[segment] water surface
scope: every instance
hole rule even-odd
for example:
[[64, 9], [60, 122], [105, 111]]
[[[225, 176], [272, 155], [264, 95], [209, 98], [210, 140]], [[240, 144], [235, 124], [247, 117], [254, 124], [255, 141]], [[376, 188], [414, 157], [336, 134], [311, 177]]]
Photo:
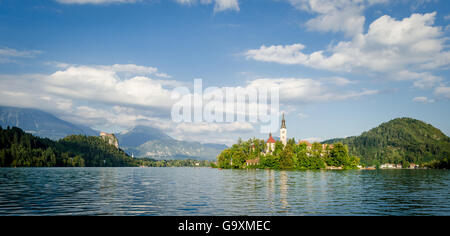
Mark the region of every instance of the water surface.
[[0, 168], [0, 215], [450, 215], [450, 170], [392, 170], [306, 171], [240, 170], [222, 170], [207, 168], [13, 168]]

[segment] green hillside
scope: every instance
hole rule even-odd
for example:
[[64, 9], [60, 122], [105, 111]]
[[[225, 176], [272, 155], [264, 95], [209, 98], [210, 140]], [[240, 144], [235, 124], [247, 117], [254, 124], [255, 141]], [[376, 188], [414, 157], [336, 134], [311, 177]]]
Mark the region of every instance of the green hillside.
[[361, 162], [367, 165], [375, 165], [385, 163], [414, 163], [418, 164], [429, 163], [435, 161], [441, 161], [450, 157], [450, 138], [436, 128], [431, 125], [415, 119], [407, 118], [398, 118], [382, 124], [379, 126], [363, 133], [359, 136], [337, 139], [328, 140], [324, 142], [330, 144], [338, 142], [348, 145], [350, 154], [361, 158]]
[[18, 127], [3, 129], [0, 126], [0, 167], [80, 167], [84, 166], [89, 167], [97, 167], [106, 166], [110, 167], [131, 166], [136, 166], [136, 162], [124, 152], [109, 144], [99, 137], [92, 137], [81, 135], [72, 135], [58, 141], [54, 141], [47, 138], [39, 138], [25, 132]]

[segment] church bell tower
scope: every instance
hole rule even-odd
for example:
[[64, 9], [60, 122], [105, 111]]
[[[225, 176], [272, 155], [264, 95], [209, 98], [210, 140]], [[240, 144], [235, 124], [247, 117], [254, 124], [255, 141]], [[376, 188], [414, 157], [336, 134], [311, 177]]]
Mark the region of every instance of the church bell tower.
[[285, 147], [287, 143], [287, 132], [285, 120], [284, 113], [283, 113], [282, 117], [282, 121], [280, 131], [280, 140], [283, 144]]

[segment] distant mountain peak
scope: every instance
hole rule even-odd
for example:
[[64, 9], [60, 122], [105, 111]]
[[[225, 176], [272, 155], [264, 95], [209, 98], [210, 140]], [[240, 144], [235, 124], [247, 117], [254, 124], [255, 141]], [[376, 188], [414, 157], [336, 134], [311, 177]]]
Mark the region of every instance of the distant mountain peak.
[[4, 127], [8, 126], [13, 127], [13, 126], [18, 127], [27, 132], [37, 136], [51, 138], [49, 139], [57, 140], [73, 134], [93, 135], [94, 136], [99, 134], [91, 128], [80, 125], [78, 125], [62, 120], [51, 114], [37, 109], [29, 108], [10, 107], [4, 106], [0, 106], [0, 126]]
[[137, 147], [149, 141], [158, 140], [172, 140], [174, 139], [161, 131], [160, 129], [148, 126], [139, 125], [130, 129], [117, 134], [117, 137], [121, 146], [128, 147]]

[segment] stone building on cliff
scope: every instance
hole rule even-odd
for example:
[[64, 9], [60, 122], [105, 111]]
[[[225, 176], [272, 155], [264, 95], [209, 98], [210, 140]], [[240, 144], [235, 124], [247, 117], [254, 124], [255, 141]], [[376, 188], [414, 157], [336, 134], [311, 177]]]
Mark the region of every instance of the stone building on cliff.
[[114, 134], [110, 134], [105, 132], [101, 132], [100, 135], [101, 138], [106, 141], [111, 145], [115, 146], [118, 150], [119, 149], [119, 145], [118, 140], [115, 136]]

